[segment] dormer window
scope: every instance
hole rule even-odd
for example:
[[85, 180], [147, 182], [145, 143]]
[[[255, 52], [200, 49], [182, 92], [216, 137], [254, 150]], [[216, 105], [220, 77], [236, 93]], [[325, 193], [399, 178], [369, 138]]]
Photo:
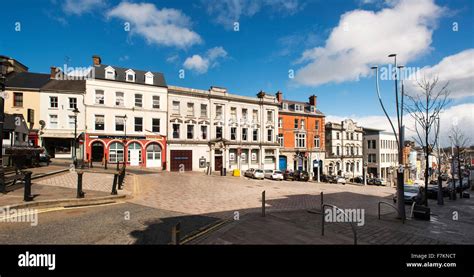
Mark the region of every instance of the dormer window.
[[282, 105], [284, 110], [288, 110], [288, 103], [283, 103], [283, 105]]
[[154, 83], [154, 76], [151, 72], [147, 72], [145, 75], [145, 83], [148, 84], [153, 85]]
[[115, 70], [111, 67], [110, 66], [105, 69], [105, 78], [108, 79], [115, 80]]
[[312, 106], [311, 105], [310, 111], [311, 109], [311, 113], [316, 113], [316, 107]]
[[130, 69], [126, 71], [126, 81], [129, 82], [135, 82], [135, 72], [132, 70]]
[[295, 111], [301, 111], [302, 110], [301, 105], [296, 104], [295, 107]]

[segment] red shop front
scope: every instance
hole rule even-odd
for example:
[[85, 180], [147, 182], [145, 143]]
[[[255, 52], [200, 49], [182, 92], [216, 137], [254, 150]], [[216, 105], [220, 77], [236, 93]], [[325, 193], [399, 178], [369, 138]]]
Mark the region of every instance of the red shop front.
[[104, 163], [105, 159], [110, 164], [123, 163], [125, 160], [128, 166], [137, 166], [150, 168], [165, 169], [166, 167], [166, 137], [157, 135], [142, 137], [127, 136], [126, 138], [122, 136], [109, 136], [103, 135], [85, 134], [85, 161], [90, 162], [91, 158], [93, 162], [100, 162]]

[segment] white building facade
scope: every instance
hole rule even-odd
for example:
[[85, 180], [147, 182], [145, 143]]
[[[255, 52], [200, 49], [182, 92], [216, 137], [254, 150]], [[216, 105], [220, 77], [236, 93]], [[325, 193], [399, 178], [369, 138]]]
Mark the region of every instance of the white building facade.
[[398, 150], [397, 139], [393, 133], [374, 129], [364, 128], [365, 135], [364, 136], [364, 159], [367, 164], [367, 172], [370, 177], [375, 178], [375, 177], [384, 179], [390, 184], [396, 176], [396, 171], [398, 163]]
[[277, 126], [278, 104], [275, 98], [262, 92], [256, 98], [240, 96], [228, 93], [226, 89], [213, 87], [208, 90], [193, 89], [173, 86], [168, 86], [168, 161], [170, 171], [219, 171], [223, 168], [229, 171], [235, 169], [246, 170], [250, 168], [271, 169], [277, 169], [277, 164], [279, 153], [277, 139]]
[[[78, 137], [85, 132], [85, 108], [84, 103], [85, 81], [75, 80], [56, 80], [52, 79], [40, 89], [40, 114], [39, 116], [42, 120], [39, 127], [40, 143], [46, 150], [49, 155], [56, 158], [74, 158], [74, 153], [78, 159], [83, 159], [83, 153], [81, 143], [82, 142]], [[73, 150], [76, 145], [76, 151]]]
[[86, 81], [86, 92], [84, 100], [86, 117], [85, 154], [85, 161], [102, 161], [107, 160], [108, 163], [126, 163], [130, 165], [162, 169], [166, 168], [167, 99], [167, 87], [162, 73], [123, 68], [101, 64], [100, 57], [94, 55], [93, 59], [95, 78]]
[[326, 147], [326, 159], [325, 164], [326, 172], [330, 175], [338, 175], [347, 178], [351, 178], [358, 177], [363, 175], [363, 131], [362, 127], [357, 126], [355, 122], [349, 118], [339, 123], [331, 122], [326, 123], [325, 127]]

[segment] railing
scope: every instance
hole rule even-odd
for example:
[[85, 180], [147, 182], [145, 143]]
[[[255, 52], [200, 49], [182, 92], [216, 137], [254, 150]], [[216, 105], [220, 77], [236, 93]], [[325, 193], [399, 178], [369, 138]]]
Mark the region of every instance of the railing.
[[385, 204], [395, 209], [397, 212], [399, 216], [400, 217], [402, 218], [402, 222], [404, 225], [405, 221], [405, 218], [401, 216], [400, 211], [399, 212], [398, 208], [391, 204], [387, 202], [381, 201], [379, 202], [378, 203], [378, 218], [380, 221], [380, 210], [381, 204]]
[[[346, 217], [347, 218], [349, 218], [349, 216], [341, 209], [333, 205], [329, 204], [322, 204], [322, 214], [321, 212], [322, 220], [322, 227], [321, 232], [322, 230], [322, 236], [324, 236], [325, 217], [325, 215], [324, 211], [326, 206], [332, 207], [338, 210], [343, 213]], [[354, 245], [357, 245], [357, 233], [353, 222], [347, 222], [350, 223], [353, 232], [354, 238]]]

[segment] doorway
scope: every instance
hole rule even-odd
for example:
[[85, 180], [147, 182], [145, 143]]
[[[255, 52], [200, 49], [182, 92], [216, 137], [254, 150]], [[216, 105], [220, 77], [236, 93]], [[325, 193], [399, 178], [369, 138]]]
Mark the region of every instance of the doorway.
[[222, 169], [223, 163], [223, 157], [221, 156], [215, 156], [215, 171], [220, 171]]
[[92, 154], [91, 158], [93, 162], [102, 162], [102, 161], [104, 157], [104, 145], [103, 143], [99, 141], [96, 141], [92, 143], [91, 148], [91, 152]]

